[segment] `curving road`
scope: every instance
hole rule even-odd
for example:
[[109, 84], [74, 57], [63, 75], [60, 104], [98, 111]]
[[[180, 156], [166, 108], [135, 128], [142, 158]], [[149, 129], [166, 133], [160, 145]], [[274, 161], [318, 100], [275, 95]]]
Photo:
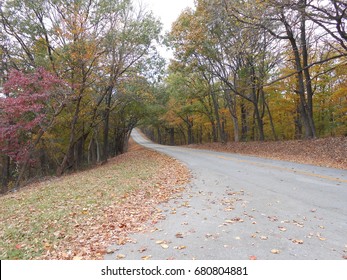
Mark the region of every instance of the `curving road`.
[[264, 259], [310, 259], [333, 259], [342, 260], [347, 254], [347, 171], [246, 156], [234, 154], [159, 145], [152, 143], [144, 138], [135, 130], [132, 135], [135, 141], [144, 146], [169, 155], [185, 163], [192, 172], [193, 179], [182, 196], [160, 207], [167, 218], [158, 223], [154, 232], [135, 234], [131, 236], [137, 242], [120, 246], [112, 246], [117, 251], [104, 257], [107, 259], [115, 259], [117, 254], [121, 254], [132, 260], [140, 259], [145, 256], [151, 256], [151, 259], [200, 259], [225, 260], [229, 259], [246, 260], [251, 258]]

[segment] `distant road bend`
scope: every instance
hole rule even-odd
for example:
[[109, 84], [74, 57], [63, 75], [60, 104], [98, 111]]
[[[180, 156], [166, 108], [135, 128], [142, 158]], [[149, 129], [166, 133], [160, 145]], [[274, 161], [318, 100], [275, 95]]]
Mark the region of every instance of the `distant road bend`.
[[[163, 206], [163, 211], [167, 217], [156, 226], [160, 229], [154, 232], [137, 234], [132, 236], [137, 240], [137, 244], [128, 244], [117, 249], [129, 259], [140, 259], [145, 255], [151, 255], [152, 259], [247, 259], [252, 258], [265, 259], [342, 259], [347, 257], [347, 171], [234, 154], [159, 145], [144, 139], [136, 130], [131, 134], [134, 140], [144, 146], [173, 157], [186, 164], [193, 174], [192, 181], [182, 197]], [[157, 240], [163, 240], [169, 246], [159, 246]], [[139, 250], [139, 248], [146, 248], [146, 252]]]

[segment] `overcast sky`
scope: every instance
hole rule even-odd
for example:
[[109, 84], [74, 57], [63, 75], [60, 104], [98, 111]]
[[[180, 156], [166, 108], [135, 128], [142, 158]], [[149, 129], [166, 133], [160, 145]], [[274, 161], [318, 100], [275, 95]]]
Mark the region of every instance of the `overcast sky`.
[[[163, 34], [171, 30], [171, 25], [178, 17], [185, 8], [189, 7], [194, 8], [194, 0], [140, 0], [144, 6], [148, 10], [152, 10], [155, 17], [160, 19], [163, 24]], [[168, 59], [172, 57], [172, 53], [167, 51], [166, 52], [166, 48], [159, 48], [161, 55]]]
[[171, 28], [172, 23], [176, 20], [182, 11], [183, 10], [187, 7], [194, 7], [194, 0], [139, 0], [146, 6], [148, 10], [152, 10], [155, 16], [159, 18], [164, 25], [164, 30], [168, 32]]

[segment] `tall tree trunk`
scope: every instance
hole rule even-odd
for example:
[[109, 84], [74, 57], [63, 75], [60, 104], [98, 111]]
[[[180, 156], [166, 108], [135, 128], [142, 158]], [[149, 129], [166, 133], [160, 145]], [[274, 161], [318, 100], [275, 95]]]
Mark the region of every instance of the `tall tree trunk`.
[[192, 126], [190, 122], [189, 121], [188, 119], [187, 132], [187, 134], [188, 138], [187, 136], [188, 141], [188, 145], [191, 144], [193, 144], [193, 135]]
[[102, 161], [103, 163], [107, 162], [109, 155], [109, 126], [110, 110], [111, 102], [113, 87], [109, 87], [108, 89], [108, 93], [106, 96], [106, 108], [104, 112], [104, 121], [103, 140], [103, 146]]
[[15, 184], [15, 188], [17, 188], [19, 187], [22, 180], [27, 169], [29, 165], [30, 159], [31, 159], [34, 152], [34, 149], [41, 140], [42, 136], [43, 136], [45, 131], [42, 129], [41, 129], [35, 141], [30, 147], [25, 159], [22, 165], [18, 176]]
[[169, 130], [170, 134], [170, 145], [173, 146], [175, 145], [175, 130], [174, 128], [170, 128]]
[[241, 133], [241, 139], [242, 141], [246, 141], [247, 139], [248, 130], [247, 119], [247, 110], [245, 106], [244, 101], [242, 100], [240, 105], [241, 107], [241, 126], [242, 124]]
[[1, 189], [0, 193], [6, 193], [8, 190], [8, 185], [10, 177], [10, 157], [6, 155], [5, 155], [2, 157], [3, 161], [2, 159], [3, 165], [2, 163], [1, 184]]
[[61, 164], [60, 165], [57, 170], [57, 176], [61, 176], [64, 172], [67, 166], [68, 161], [71, 157], [73, 152], [73, 149], [75, 142], [76, 126], [79, 118], [80, 108], [82, 97], [82, 92], [80, 92], [77, 102], [73, 118], [71, 123], [70, 134], [69, 142], [67, 151], [66, 152]]
[[216, 118], [217, 126], [217, 134], [218, 132], [217, 140], [218, 142], [218, 137], [221, 142], [225, 142], [225, 136], [222, 129], [221, 124], [221, 122], [219, 112], [219, 106], [218, 102], [217, 97], [214, 91], [210, 90], [210, 96], [211, 94], [214, 109], [214, 113]]
[[301, 34], [300, 38], [301, 42], [301, 48], [304, 73], [306, 89], [307, 97], [307, 108], [308, 120], [311, 132], [312, 139], [316, 137], [316, 130], [313, 115], [313, 95], [312, 82], [310, 72], [308, 65], [308, 50], [306, 34], [306, 13], [307, 1], [305, 0], [301, 0], [301, 25], [300, 30]]
[[266, 100], [264, 100], [264, 103], [266, 107], [267, 112], [268, 112], [271, 128], [274, 139], [276, 142], [278, 139], [278, 138], [277, 134], [275, 130], [273, 119], [268, 103], [267, 104]]
[[236, 108], [237, 110], [236, 101], [236, 96], [234, 96], [234, 101], [232, 98], [230, 91], [226, 90], [224, 93], [225, 98], [227, 106], [228, 109], [233, 122], [234, 138], [234, 142], [238, 142], [240, 141], [239, 128], [239, 124]]
[[265, 140], [264, 131], [263, 121], [259, 110], [259, 98], [257, 95], [257, 88], [256, 75], [254, 66], [252, 62], [250, 62], [251, 71], [252, 87], [252, 102], [254, 109], [254, 114], [255, 120], [257, 124], [259, 136], [259, 139], [260, 141], [264, 141]]
[[[315, 133], [312, 126], [313, 122], [310, 112], [308, 104], [306, 98], [306, 89], [305, 85], [301, 55], [295, 38], [290, 25], [286, 22], [286, 29], [287, 33], [291, 46], [295, 60], [295, 65], [297, 73], [298, 88], [297, 93], [300, 98], [300, 113], [301, 117], [305, 130], [305, 138], [307, 139], [315, 137]], [[306, 32], [305, 25], [301, 25], [301, 33]]]
[[160, 128], [158, 125], [157, 130], [157, 135], [158, 139], [157, 143], [162, 144], [162, 140]]

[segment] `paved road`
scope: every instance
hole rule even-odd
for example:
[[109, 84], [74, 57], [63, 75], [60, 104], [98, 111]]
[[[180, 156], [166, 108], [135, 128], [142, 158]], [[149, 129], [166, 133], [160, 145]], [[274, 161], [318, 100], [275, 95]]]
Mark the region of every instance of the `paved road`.
[[183, 195], [160, 207], [167, 218], [156, 225], [157, 231], [131, 235], [136, 242], [122, 246], [112, 246], [117, 251], [104, 257], [107, 259], [114, 259], [120, 254], [131, 260], [140, 259], [145, 256], [151, 256], [151, 259], [203, 259], [222, 260], [229, 259], [246, 260], [250, 258], [265, 259], [323, 259], [335, 259], [340, 260], [347, 255], [347, 171], [313, 166], [233, 154], [158, 145], [146, 140], [134, 130], [132, 137], [140, 144], [176, 158], [185, 163], [192, 172], [193, 178]]

